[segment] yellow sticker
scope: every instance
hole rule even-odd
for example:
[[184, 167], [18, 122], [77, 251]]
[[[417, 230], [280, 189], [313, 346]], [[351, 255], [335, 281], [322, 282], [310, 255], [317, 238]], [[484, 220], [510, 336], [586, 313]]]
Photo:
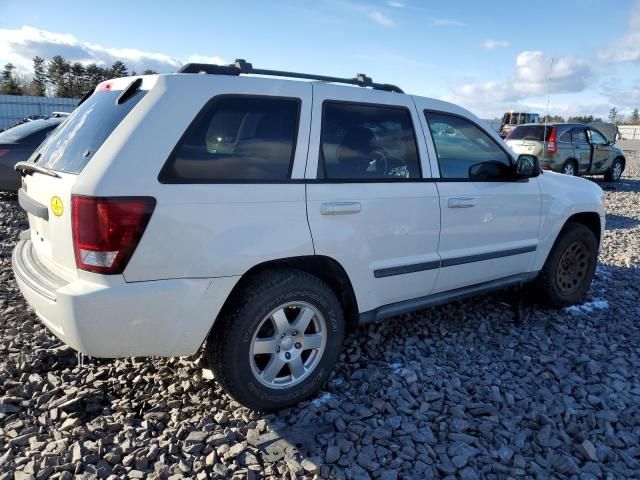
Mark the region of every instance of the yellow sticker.
[[64, 210], [62, 200], [57, 196], [55, 196], [51, 198], [51, 203], [50, 203], [53, 214], [58, 217], [62, 215]]

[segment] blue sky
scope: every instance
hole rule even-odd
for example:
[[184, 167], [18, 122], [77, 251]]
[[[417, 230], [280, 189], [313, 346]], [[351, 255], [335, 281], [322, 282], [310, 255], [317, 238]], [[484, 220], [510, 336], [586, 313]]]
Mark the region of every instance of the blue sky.
[[355, 0], [241, 1], [128, 2], [113, 0], [106, 2], [18, 0], [2, 0], [0, 23], [0, 63], [12, 62], [27, 71], [33, 54], [49, 58], [57, 53], [76, 61], [110, 63], [119, 57], [138, 71], [148, 66], [168, 73], [187, 61], [230, 62], [239, 57], [252, 61], [255, 66], [342, 76], [365, 72], [377, 81], [399, 84], [407, 92], [454, 101], [489, 119], [507, 110], [546, 111], [547, 80], [552, 57], [550, 112], [565, 115], [585, 113], [605, 116], [612, 105], [625, 115], [640, 107], [640, 0], [486, 1]]

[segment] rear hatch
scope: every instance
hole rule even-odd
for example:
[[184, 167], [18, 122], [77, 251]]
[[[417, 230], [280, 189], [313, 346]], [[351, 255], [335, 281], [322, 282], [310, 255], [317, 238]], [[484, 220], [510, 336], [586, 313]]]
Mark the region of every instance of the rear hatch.
[[83, 169], [92, 159], [114, 130], [139, 102], [146, 92], [141, 87], [141, 79], [123, 78], [102, 83], [96, 89], [34, 153], [22, 170], [22, 204], [32, 206], [27, 209], [32, 243], [39, 259], [57, 273], [69, 280], [77, 276], [72, 234], [72, 189]]
[[545, 140], [549, 140], [552, 131], [552, 127], [548, 125], [521, 125], [514, 129], [505, 140], [511, 149], [517, 154], [528, 154], [535, 155], [542, 158], [546, 144]]

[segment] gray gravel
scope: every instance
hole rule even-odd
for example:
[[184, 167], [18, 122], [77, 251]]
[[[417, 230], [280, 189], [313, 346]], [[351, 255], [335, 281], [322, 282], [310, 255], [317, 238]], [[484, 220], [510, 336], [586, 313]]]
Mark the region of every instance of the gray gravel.
[[10, 267], [10, 250], [26, 224], [13, 195], [0, 197], [0, 479], [89, 478], [374, 478], [384, 480], [416, 478], [637, 478], [640, 471], [640, 269], [640, 160], [629, 167], [616, 187], [597, 180], [607, 191], [608, 225], [595, 283], [583, 305], [556, 312], [534, 307], [524, 324], [516, 324], [504, 294], [479, 298], [409, 315], [362, 329], [349, 337], [334, 377], [315, 400], [273, 415], [263, 415], [244, 409], [224, 395], [202, 367], [200, 359], [137, 359], [113, 360], [81, 359], [47, 332], [19, 295]]

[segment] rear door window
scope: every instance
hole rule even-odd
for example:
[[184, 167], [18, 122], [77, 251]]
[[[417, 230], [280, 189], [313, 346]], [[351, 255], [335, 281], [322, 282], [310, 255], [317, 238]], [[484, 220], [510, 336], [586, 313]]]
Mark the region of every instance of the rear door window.
[[404, 180], [421, 177], [420, 167], [415, 134], [409, 111], [403, 107], [361, 104], [328, 101], [323, 104], [321, 143], [321, 155], [320, 176], [327, 179], [348, 180]]
[[47, 139], [38, 150], [34, 158], [40, 166], [63, 172], [77, 174], [85, 167], [112, 132], [139, 102], [146, 92], [139, 90], [127, 100], [120, 104], [116, 102], [123, 91], [99, 91], [92, 95], [69, 116]]
[[160, 174], [159, 180], [164, 183], [194, 183], [279, 181], [289, 178], [295, 152], [301, 101], [295, 98], [240, 96], [217, 97], [201, 111], [178, 144]]
[[581, 128], [577, 128], [572, 130], [572, 142], [575, 144], [588, 144], [588, 142], [586, 134], [584, 129]]

